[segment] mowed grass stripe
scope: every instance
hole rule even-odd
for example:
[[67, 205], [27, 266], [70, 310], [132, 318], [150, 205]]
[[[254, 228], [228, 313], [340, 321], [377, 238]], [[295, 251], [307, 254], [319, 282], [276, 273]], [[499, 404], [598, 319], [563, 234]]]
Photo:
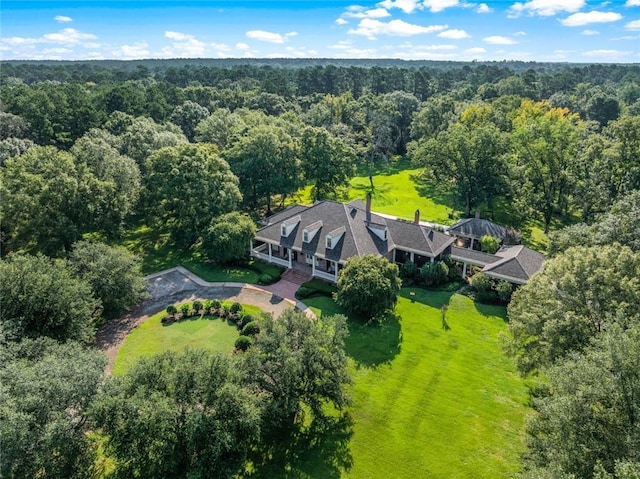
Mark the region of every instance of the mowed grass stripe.
[[[483, 308], [479, 312], [471, 300], [463, 296], [415, 289], [415, 303], [405, 298], [400, 299], [396, 312], [401, 316], [402, 339], [399, 354], [389, 361], [375, 366], [366, 366], [353, 362], [354, 384], [352, 388], [354, 431], [351, 448], [355, 464], [345, 477], [360, 478], [412, 477], [481, 478], [510, 477], [518, 468], [518, 455], [523, 449], [521, 431], [526, 411], [527, 394], [524, 384], [518, 377], [511, 361], [502, 354], [499, 336], [506, 328], [503, 320], [504, 308]], [[439, 306], [451, 300], [447, 316], [448, 330], [443, 330]]]

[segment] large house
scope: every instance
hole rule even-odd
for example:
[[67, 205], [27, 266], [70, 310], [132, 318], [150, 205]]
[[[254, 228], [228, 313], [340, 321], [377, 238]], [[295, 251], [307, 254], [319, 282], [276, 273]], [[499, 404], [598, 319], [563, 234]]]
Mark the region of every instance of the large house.
[[273, 264], [305, 271], [315, 277], [337, 283], [338, 273], [350, 257], [371, 254], [384, 257], [400, 265], [410, 260], [418, 266], [438, 260], [447, 255], [463, 264], [463, 270], [466, 275], [467, 264], [481, 266], [488, 275], [518, 284], [525, 283], [532, 274], [541, 268], [544, 256], [521, 246], [502, 248], [495, 256], [468, 249], [454, 246], [456, 238], [420, 224], [418, 211], [413, 222], [387, 218], [371, 211], [371, 198], [368, 194], [366, 202], [356, 200], [346, 204], [328, 200], [318, 202], [312, 206], [294, 205], [264, 220], [264, 226], [258, 230], [251, 245], [251, 255]]

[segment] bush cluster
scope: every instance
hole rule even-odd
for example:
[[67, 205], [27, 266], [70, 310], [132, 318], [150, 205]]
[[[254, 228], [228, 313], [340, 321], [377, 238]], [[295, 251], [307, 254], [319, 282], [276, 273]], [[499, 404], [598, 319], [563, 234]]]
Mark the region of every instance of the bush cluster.
[[192, 303], [184, 303], [180, 305], [171, 304], [166, 309], [167, 315], [162, 318], [162, 323], [168, 325], [178, 321], [198, 316], [202, 317], [206, 315], [227, 320], [233, 322], [241, 332], [248, 323], [255, 323], [255, 318], [249, 314], [243, 314], [243, 308], [242, 304], [236, 302], [230, 305], [223, 304], [220, 300], [205, 300], [204, 302], [197, 300]]
[[319, 296], [323, 296], [332, 297], [337, 290], [335, 286], [333, 285], [314, 278], [302, 284], [300, 288], [295, 293], [296, 298], [301, 299], [305, 299], [310, 297]]
[[448, 283], [460, 281], [461, 279], [451, 261], [447, 257], [441, 261], [436, 261], [427, 263], [420, 268], [411, 261], [405, 262], [400, 268], [399, 273], [404, 286], [417, 285], [423, 285], [429, 287], [437, 287]]
[[471, 284], [472, 288], [475, 292], [475, 298], [478, 302], [491, 304], [496, 303], [507, 303], [510, 301], [514, 288], [512, 284], [507, 281], [502, 280], [496, 281], [492, 279], [484, 273], [478, 272], [471, 279]]

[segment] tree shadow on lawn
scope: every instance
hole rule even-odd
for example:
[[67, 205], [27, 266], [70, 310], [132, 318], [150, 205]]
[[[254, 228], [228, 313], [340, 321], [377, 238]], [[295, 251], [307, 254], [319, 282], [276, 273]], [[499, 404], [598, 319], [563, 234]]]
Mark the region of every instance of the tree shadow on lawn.
[[399, 315], [390, 314], [381, 322], [368, 322], [355, 318], [349, 318], [348, 323], [349, 334], [345, 340], [345, 348], [347, 355], [355, 361], [357, 366], [375, 367], [380, 364], [390, 362], [399, 354], [401, 349], [402, 335]]
[[309, 426], [297, 426], [287, 432], [278, 434], [270, 434], [265, 441], [266, 445], [252, 453], [253, 471], [248, 477], [269, 479], [274, 478], [298, 478], [339, 479], [343, 471], [347, 471], [352, 467], [353, 461], [349, 445], [353, 432], [353, 421], [349, 413], [342, 413], [339, 417], [325, 416], [314, 418]]
[[452, 210], [460, 209], [462, 206], [459, 201], [457, 201], [452, 191], [453, 186], [450, 186], [434, 178], [430, 178], [422, 174], [415, 174], [410, 176], [410, 179], [414, 182], [414, 186], [419, 196], [430, 200], [439, 205], [444, 205]]

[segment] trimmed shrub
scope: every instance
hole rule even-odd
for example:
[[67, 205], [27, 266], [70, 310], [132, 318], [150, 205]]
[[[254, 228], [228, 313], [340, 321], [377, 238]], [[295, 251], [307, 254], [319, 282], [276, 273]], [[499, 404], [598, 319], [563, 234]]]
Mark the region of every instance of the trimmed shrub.
[[448, 277], [449, 269], [445, 263], [441, 261], [436, 261], [438, 262], [428, 263], [423, 266], [420, 271], [421, 276], [426, 286], [437, 286], [446, 282]]
[[488, 276], [480, 272], [473, 275], [471, 279], [471, 285], [475, 291], [479, 292], [486, 292], [491, 290], [491, 280]]
[[240, 335], [235, 342], [235, 346], [236, 350], [242, 351], [246, 351], [253, 343], [253, 340], [250, 336]]
[[305, 299], [310, 297], [316, 292], [310, 288], [303, 286], [301, 286], [296, 292], [295, 294], [296, 298], [301, 299]]
[[500, 247], [500, 240], [497, 238], [489, 235], [485, 235], [480, 239], [481, 251], [491, 254], [495, 254]]
[[199, 313], [203, 308], [203, 304], [201, 301], [197, 300], [193, 302], [193, 308], [196, 314], [200, 314]]
[[244, 336], [254, 336], [258, 334], [259, 334], [260, 330], [259, 325], [256, 321], [250, 321], [252, 322], [247, 322], [244, 326], [241, 333]]
[[167, 306], [166, 311], [168, 314], [173, 316], [174, 315], [178, 312], [178, 310], [175, 305], [171, 304], [172, 305]]
[[241, 312], [243, 308], [241, 304], [237, 302], [234, 302], [229, 309], [232, 314], [236, 314]]
[[497, 283], [495, 290], [498, 296], [501, 301], [505, 302], [509, 302], [511, 298], [513, 291], [513, 285], [507, 281], [502, 280]]
[[218, 310], [222, 308], [222, 303], [220, 300], [216, 299], [212, 300], [211, 299], [210, 306], [212, 308]]
[[277, 280], [269, 274], [265, 273], [264, 273], [259, 276], [258, 283], [262, 285], [268, 285], [273, 283]]
[[407, 261], [400, 267], [399, 272], [400, 277], [404, 282], [408, 282], [419, 281], [421, 278], [421, 273], [419, 268], [411, 261]]
[[182, 304], [179, 309], [183, 316], [183, 318], [189, 317], [191, 309], [191, 306], [188, 304]]

